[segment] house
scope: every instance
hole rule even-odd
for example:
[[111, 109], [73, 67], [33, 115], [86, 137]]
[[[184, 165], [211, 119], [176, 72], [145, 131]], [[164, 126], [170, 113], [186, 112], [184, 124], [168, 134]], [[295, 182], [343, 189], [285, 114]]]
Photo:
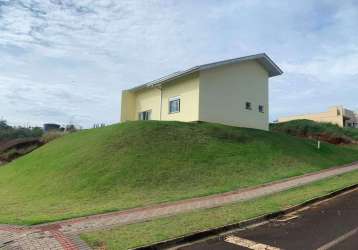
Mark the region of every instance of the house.
[[304, 119], [312, 120], [318, 122], [325, 122], [335, 124], [341, 127], [354, 127], [358, 128], [358, 113], [351, 110], [347, 109], [342, 106], [335, 106], [330, 108], [325, 112], [309, 114], [305, 114], [293, 116], [282, 117], [278, 119], [278, 122], [285, 122], [293, 120]]
[[268, 81], [270, 77], [281, 75], [283, 71], [264, 53], [197, 66], [186, 70], [177, 72], [148, 83], [126, 90], [122, 91], [121, 121], [138, 120], [170, 120], [190, 122], [195, 121], [203, 121], [236, 126], [268, 130], [269, 122]]
[[61, 125], [52, 123], [47, 123], [43, 125], [43, 129], [45, 132], [54, 131], [60, 131], [61, 129]]

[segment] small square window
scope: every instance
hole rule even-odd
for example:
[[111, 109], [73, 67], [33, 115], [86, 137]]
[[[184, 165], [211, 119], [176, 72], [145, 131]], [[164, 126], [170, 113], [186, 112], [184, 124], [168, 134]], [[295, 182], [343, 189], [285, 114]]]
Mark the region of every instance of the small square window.
[[178, 97], [174, 97], [169, 99], [169, 111], [170, 115], [172, 113], [176, 113], [180, 112], [180, 98]]
[[264, 106], [263, 105], [259, 105], [258, 110], [260, 111], [258, 112], [264, 113]]
[[246, 102], [246, 105], [245, 106], [247, 110], [252, 110], [252, 107], [251, 102]]

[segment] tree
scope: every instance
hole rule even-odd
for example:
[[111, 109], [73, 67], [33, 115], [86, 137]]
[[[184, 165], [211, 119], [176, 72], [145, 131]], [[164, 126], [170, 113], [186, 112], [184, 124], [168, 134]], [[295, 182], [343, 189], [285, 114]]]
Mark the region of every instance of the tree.
[[43, 132], [42, 128], [36, 127], [32, 128], [20, 127], [13, 127], [7, 124], [7, 121], [3, 119], [0, 119], [0, 142], [14, 139], [23, 138], [29, 138], [33, 137], [38, 138], [42, 136]]
[[0, 129], [9, 129], [10, 127], [7, 123], [7, 121], [2, 119], [0, 119]]

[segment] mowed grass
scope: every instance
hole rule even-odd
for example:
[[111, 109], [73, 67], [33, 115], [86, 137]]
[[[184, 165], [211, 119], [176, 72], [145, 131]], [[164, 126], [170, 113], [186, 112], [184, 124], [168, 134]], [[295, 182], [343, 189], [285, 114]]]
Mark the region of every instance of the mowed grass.
[[358, 183], [358, 171], [346, 174], [317, 182], [306, 186], [293, 189], [265, 197], [250, 201], [228, 205], [222, 207], [202, 210], [154, 220], [146, 222], [123, 226], [112, 230], [94, 232], [82, 234], [81, 238], [85, 240], [93, 249], [122, 250], [150, 244], [161, 241], [166, 240], [185, 235], [195, 232], [239, 222], [284, 209], [291, 206], [300, 204], [311, 199], [357, 183]]
[[146, 121], [146, 122], [131, 122], [101, 128], [82, 131], [64, 136], [5, 166], [0, 168], [0, 223], [23, 224], [33, 224], [86, 215], [143, 206], [151, 204], [213, 194], [264, 183], [351, 162], [358, 160], [358, 149], [339, 147], [324, 143], [319, 151], [313, 141], [289, 136], [285, 134], [206, 123], [191, 123]]

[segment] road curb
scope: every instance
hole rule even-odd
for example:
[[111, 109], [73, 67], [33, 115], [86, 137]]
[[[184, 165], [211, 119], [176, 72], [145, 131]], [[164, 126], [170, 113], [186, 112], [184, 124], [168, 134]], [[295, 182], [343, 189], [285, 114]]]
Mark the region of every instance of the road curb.
[[240, 229], [270, 220], [293, 212], [301, 209], [305, 207], [334, 197], [357, 188], [358, 188], [358, 183], [353, 185], [352, 185], [329, 193], [306, 201], [302, 203], [288, 208], [283, 210], [264, 215], [248, 220], [219, 227], [196, 232], [191, 234], [186, 235], [176, 238], [160, 242], [153, 244], [130, 249], [131, 250], [147, 250], [164, 249], [176, 247], [179, 245], [187, 244], [207, 238], [215, 236], [219, 236], [220, 234], [227, 233], [231, 231]]

